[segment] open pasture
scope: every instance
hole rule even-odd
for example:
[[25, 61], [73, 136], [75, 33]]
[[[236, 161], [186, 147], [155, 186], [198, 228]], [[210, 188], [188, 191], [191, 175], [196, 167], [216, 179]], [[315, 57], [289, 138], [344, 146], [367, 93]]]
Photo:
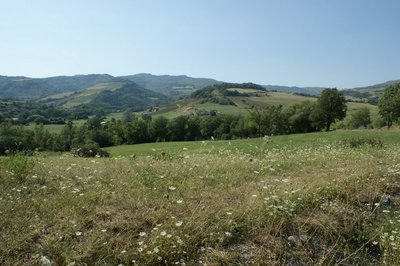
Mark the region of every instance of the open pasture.
[[349, 264], [353, 265], [400, 264], [399, 212], [400, 196], [400, 133], [393, 131], [338, 131], [336, 132], [283, 136], [246, 140], [143, 144], [110, 148], [113, 158], [75, 158], [68, 154], [4, 157], [0, 158], [0, 229], [0, 263], [22, 265], [40, 263], [49, 260], [55, 265], [81, 265], [85, 264], [108, 265], [229, 265], [233, 264], [280, 265]]

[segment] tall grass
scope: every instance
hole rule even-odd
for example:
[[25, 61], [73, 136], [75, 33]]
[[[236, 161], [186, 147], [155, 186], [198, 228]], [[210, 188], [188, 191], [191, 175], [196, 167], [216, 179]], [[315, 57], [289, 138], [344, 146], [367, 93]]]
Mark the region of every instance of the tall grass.
[[301, 136], [306, 139], [316, 135], [299, 135], [297, 140], [277, 138], [226, 142], [207, 153], [207, 148], [200, 148], [183, 143], [170, 152], [153, 143], [153, 150], [124, 157], [83, 159], [68, 155], [27, 158], [34, 161], [30, 170], [23, 172], [24, 179], [14, 182], [10, 173], [10, 162], [16, 158], [0, 157], [0, 177], [9, 185], [1, 187], [0, 202], [0, 259], [1, 264], [35, 264], [47, 259], [54, 264], [139, 265], [223, 265], [238, 264], [275, 265], [352, 264], [357, 265], [380, 264], [395, 265], [400, 263], [399, 240], [400, 162], [399, 145], [389, 137], [382, 136], [383, 146], [364, 145], [354, 148], [342, 144], [347, 137], [333, 131], [329, 137], [322, 138], [315, 143], [301, 140]]

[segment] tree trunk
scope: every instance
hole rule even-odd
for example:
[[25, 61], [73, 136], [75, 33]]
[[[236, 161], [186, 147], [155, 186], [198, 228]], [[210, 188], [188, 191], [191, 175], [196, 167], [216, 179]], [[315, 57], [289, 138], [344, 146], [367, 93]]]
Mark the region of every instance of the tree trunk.
[[330, 130], [330, 123], [327, 123], [326, 127], [326, 131], [329, 132]]

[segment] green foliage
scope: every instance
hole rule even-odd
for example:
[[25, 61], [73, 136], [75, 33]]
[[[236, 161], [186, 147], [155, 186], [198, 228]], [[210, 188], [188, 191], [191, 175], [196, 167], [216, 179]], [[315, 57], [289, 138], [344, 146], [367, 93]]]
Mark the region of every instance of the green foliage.
[[107, 113], [116, 111], [129, 109], [132, 111], [140, 111], [145, 109], [150, 106], [156, 106], [167, 101], [164, 95], [148, 90], [141, 88], [135, 83], [127, 83], [119, 89], [112, 91], [106, 90], [102, 91], [86, 104], [83, 106], [87, 106], [92, 109], [97, 110], [102, 110]]
[[83, 145], [78, 147], [73, 148], [71, 151], [72, 154], [77, 157], [99, 157], [97, 158], [104, 157], [110, 157], [110, 156], [109, 152], [100, 148], [98, 144], [94, 143], [87, 143]]
[[266, 89], [262, 86], [252, 83], [223, 83], [221, 84], [217, 84], [209, 86], [206, 87], [200, 90], [198, 90], [193, 93], [192, 92], [191, 98], [212, 98], [213, 94], [217, 94], [225, 96], [236, 95], [238, 94], [236, 93], [228, 90], [233, 88], [236, 89], [246, 89], [257, 90], [262, 92], [266, 92]]
[[18, 183], [24, 183], [28, 175], [32, 170], [35, 164], [33, 160], [29, 157], [21, 153], [17, 153], [8, 157], [5, 163], [5, 167], [6, 171], [12, 179]]
[[362, 108], [356, 111], [350, 115], [349, 126], [351, 128], [358, 128], [362, 127], [366, 128], [371, 124], [371, 120], [370, 111], [369, 109], [365, 107], [366, 108]]
[[323, 90], [317, 102], [316, 108], [312, 111], [312, 119], [318, 127], [325, 127], [326, 131], [329, 131], [331, 124], [337, 120], [343, 119], [346, 115], [347, 106], [346, 105], [346, 101], [343, 95], [335, 88], [331, 89], [327, 89]]
[[387, 119], [387, 125], [389, 128], [392, 124], [392, 120], [397, 121], [400, 117], [400, 83], [396, 83], [396, 84], [391, 85], [386, 88], [383, 95], [379, 101], [378, 105], [379, 109], [379, 113], [383, 118]]
[[15, 124], [26, 124], [32, 122], [39, 124], [65, 124], [64, 120], [69, 115], [68, 111], [62, 109], [58, 107], [53, 106], [49, 106], [31, 101], [28, 100], [24, 101], [19, 101], [7, 99], [0, 99], [0, 112], [2, 115], [4, 121]]
[[373, 128], [374, 128], [378, 129], [383, 127], [386, 126], [387, 121], [381, 117], [376, 117], [373, 122]]
[[384, 145], [383, 141], [379, 139], [375, 138], [367, 138], [357, 137], [359, 138], [354, 138], [346, 139], [344, 142], [345, 146], [352, 148], [359, 148], [363, 146], [368, 146], [374, 148], [382, 148]]
[[298, 133], [302, 133], [313, 132], [317, 130], [312, 119], [312, 113], [315, 108], [316, 104], [312, 102], [308, 101], [304, 101], [304, 102], [297, 104], [291, 106], [285, 110], [286, 114], [288, 117], [288, 125], [290, 128], [290, 132]]

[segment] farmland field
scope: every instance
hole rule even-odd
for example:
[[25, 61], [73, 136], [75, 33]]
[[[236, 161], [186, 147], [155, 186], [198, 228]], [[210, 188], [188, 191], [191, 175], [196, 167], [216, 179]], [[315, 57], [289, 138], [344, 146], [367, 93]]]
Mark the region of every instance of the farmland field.
[[400, 196], [400, 131], [341, 131], [240, 140], [142, 144], [109, 148], [114, 157], [88, 159], [72, 157], [68, 154], [39, 154], [32, 157], [0, 157], [0, 229], [0, 263], [22, 265], [51, 261], [54, 265], [119, 265], [228, 265], [232, 264], [293, 265], [333, 264], [354, 265], [398, 265], [400, 261], [399, 212]]

